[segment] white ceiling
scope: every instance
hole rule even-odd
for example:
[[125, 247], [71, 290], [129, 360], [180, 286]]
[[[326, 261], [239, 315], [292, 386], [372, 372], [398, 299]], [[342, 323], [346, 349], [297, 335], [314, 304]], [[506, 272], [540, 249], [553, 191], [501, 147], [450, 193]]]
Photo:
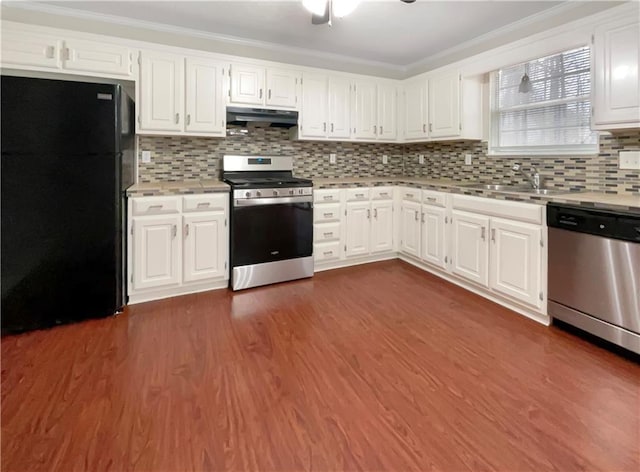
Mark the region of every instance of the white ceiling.
[[446, 60], [456, 60], [526, 36], [561, 23], [582, 17], [616, 5], [621, 2], [580, 0], [563, 1], [491, 0], [459, 1], [443, 1], [419, 0], [410, 5], [397, 0], [363, 0], [352, 14], [342, 19], [335, 19], [333, 26], [311, 24], [311, 16], [303, 6], [301, 0], [162, 1], [69, 1], [19, 2], [0, 0], [4, 17], [14, 21], [35, 21], [38, 13], [79, 19], [72, 27], [92, 31], [100, 21], [99, 32], [118, 35], [116, 25], [136, 28], [141, 31], [156, 31], [156, 42], [163, 42], [166, 33], [211, 40], [220, 45], [217, 50], [231, 54], [244, 48], [245, 52], [238, 55], [364, 73], [373, 73], [398, 78], [411, 71], [424, 70]]

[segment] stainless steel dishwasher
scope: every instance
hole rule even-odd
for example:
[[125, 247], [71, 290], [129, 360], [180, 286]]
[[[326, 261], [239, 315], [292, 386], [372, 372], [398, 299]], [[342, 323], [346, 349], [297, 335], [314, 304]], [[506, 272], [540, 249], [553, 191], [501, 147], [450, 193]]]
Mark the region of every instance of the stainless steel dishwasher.
[[640, 213], [612, 211], [551, 203], [547, 207], [548, 239], [548, 292], [549, 296], [548, 311], [551, 317], [565, 322], [632, 351], [640, 354]]

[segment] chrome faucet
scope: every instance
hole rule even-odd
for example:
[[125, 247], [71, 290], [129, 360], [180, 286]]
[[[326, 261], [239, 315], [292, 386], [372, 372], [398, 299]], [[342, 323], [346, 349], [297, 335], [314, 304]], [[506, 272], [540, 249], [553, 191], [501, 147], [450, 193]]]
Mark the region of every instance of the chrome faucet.
[[521, 165], [516, 163], [512, 167], [513, 171], [520, 174], [527, 179], [527, 181], [531, 184], [534, 189], [540, 189], [542, 180], [540, 175], [536, 167], [532, 165], [532, 173], [530, 174], [526, 173], [522, 168]]

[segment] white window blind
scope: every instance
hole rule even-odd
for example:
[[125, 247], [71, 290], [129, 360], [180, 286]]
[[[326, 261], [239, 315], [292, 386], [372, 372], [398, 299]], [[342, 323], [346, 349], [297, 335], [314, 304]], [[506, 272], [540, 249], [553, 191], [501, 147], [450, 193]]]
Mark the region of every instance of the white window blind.
[[[590, 47], [581, 47], [496, 71], [492, 75], [491, 138], [490, 154], [538, 154], [597, 153], [597, 134], [590, 129], [591, 106], [590, 101]], [[524, 93], [519, 90], [525, 72], [529, 77], [530, 91]]]

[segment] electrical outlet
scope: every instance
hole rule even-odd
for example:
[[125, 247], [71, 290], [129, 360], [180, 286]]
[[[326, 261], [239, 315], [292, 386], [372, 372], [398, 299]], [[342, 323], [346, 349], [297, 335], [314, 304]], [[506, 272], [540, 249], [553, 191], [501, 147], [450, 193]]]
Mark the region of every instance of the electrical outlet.
[[629, 170], [640, 170], [640, 151], [619, 151], [619, 168]]
[[142, 151], [141, 155], [142, 161], [142, 163], [150, 163], [151, 161], [151, 152], [149, 151]]
[[383, 155], [382, 158], [382, 163], [384, 164], [388, 164], [388, 155]]
[[336, 164], [337, 157], [335, 153], [331, 153], [330, 152], [329, 157], [330, 164]]
[[418, 160], [419, 164], [424, 164], [424, 156], [423, 154], [419, 154], [418, 156]]
[[472, 159], [473, 155], [471, 154], [465, 154], [465, 165], [472, 165]]

